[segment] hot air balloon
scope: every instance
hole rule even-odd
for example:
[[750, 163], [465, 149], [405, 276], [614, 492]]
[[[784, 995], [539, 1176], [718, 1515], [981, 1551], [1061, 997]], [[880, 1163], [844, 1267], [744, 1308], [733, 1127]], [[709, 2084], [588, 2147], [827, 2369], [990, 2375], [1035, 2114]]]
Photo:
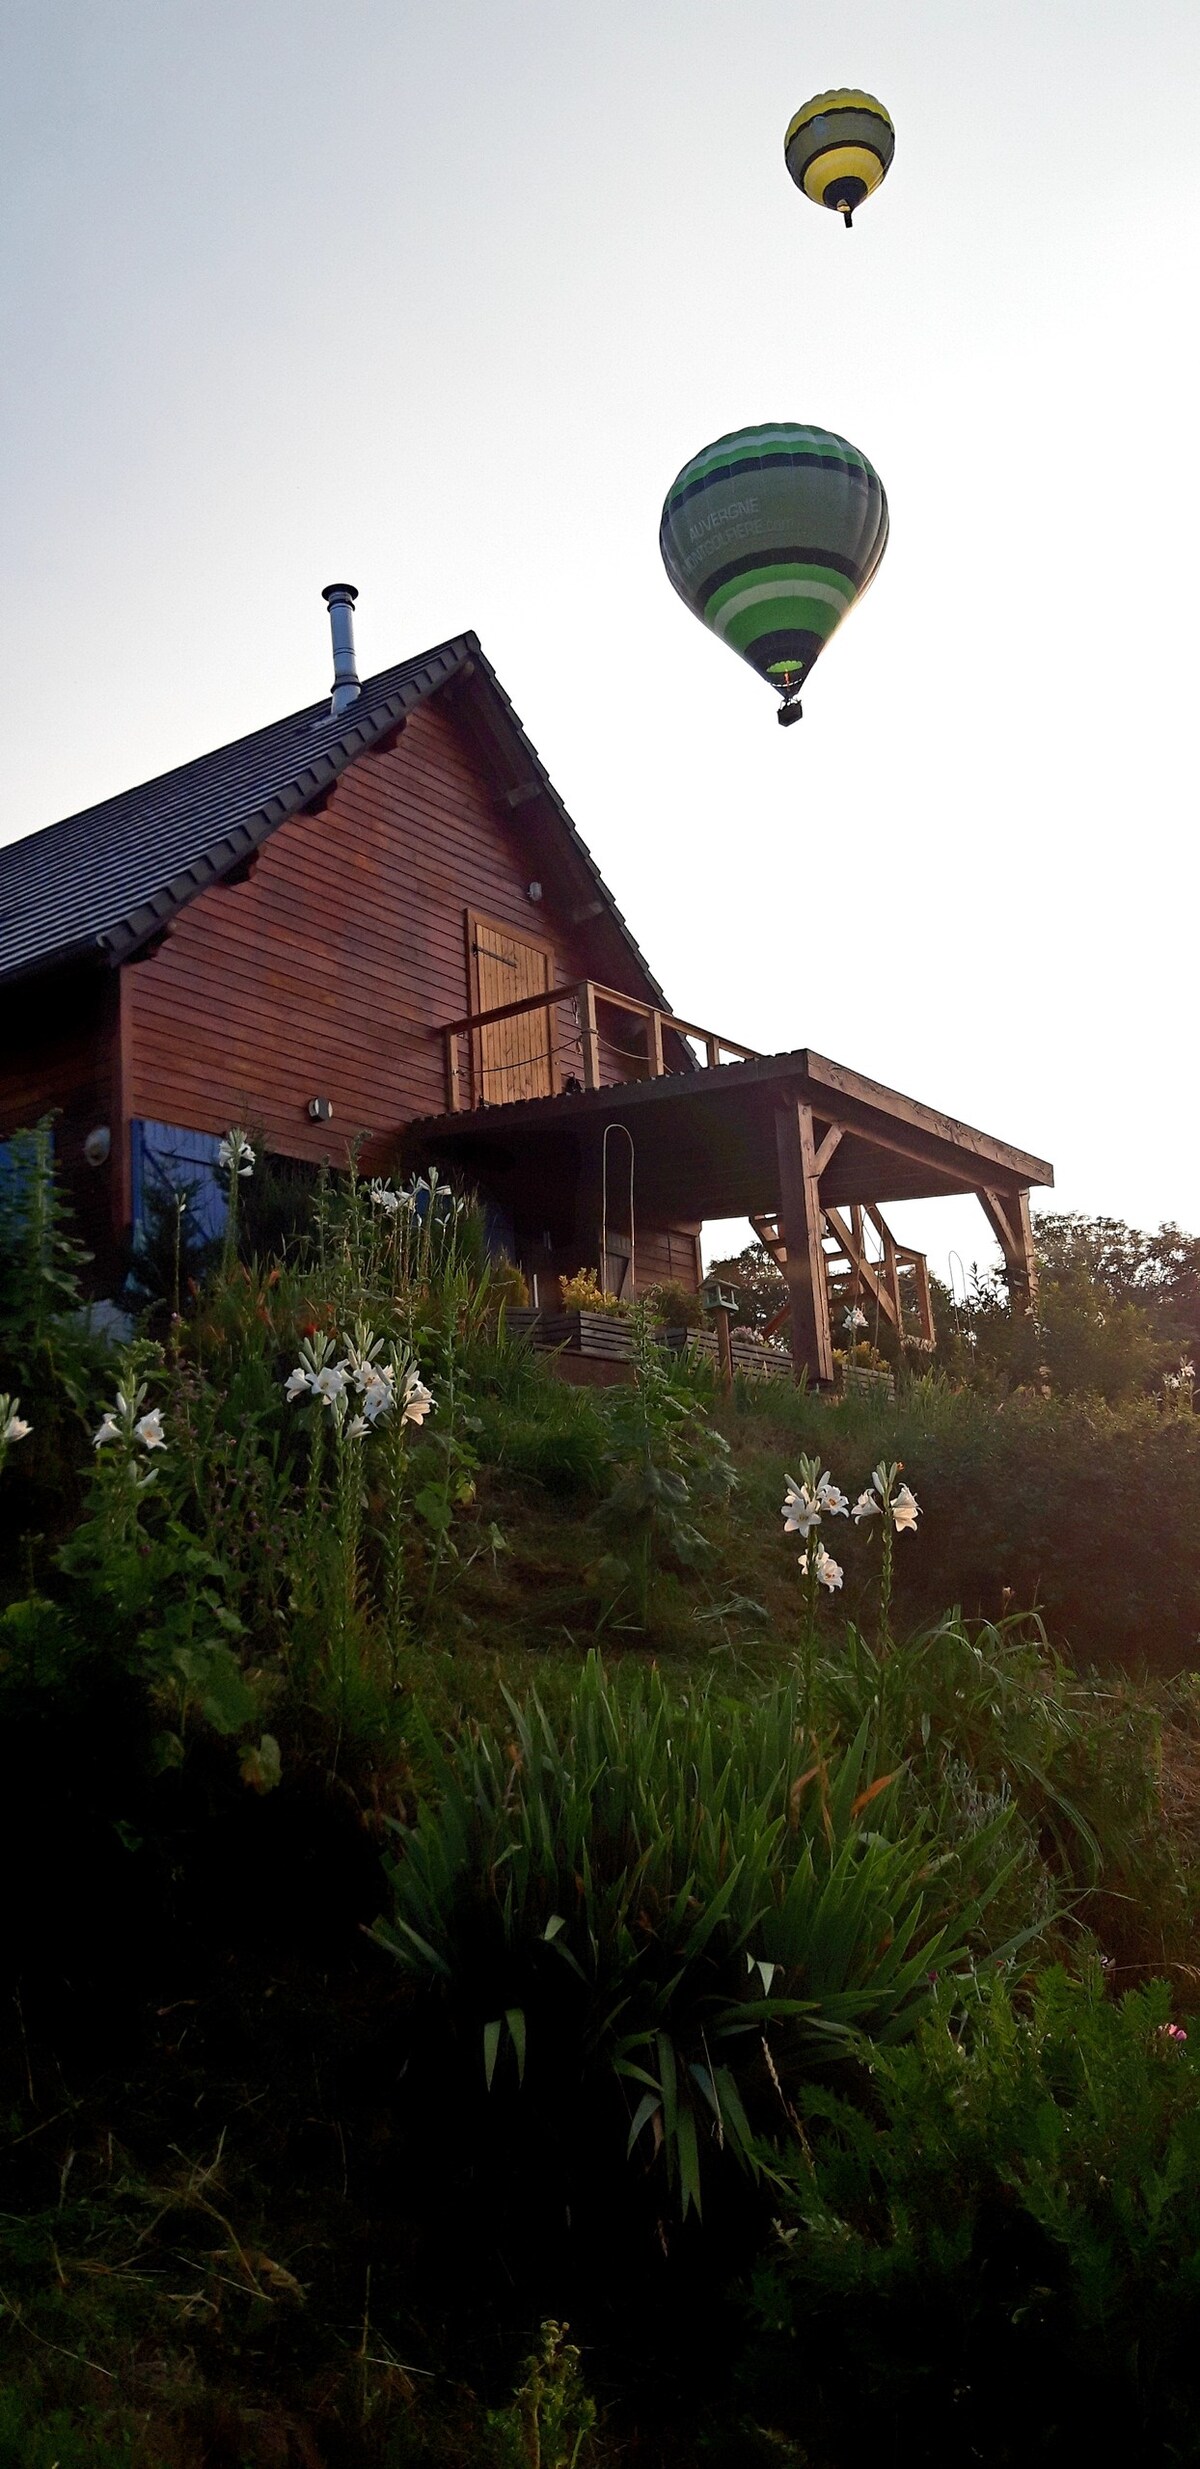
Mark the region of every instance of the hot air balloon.
[[793, 116], [785, 136], [785, 162], [792, 179], [810, 199], [842, 214], [849, 229], [853, 212], [883, 180], [892, 160], [895, 142], [893, 125], [884, 107], [868, 93], [850, 89], [833, 91], [813, 97]]
[[800, 718], [799, 689], [838, 623], [871, 582], [888, 540], [888, 510], [883, 486], [867, 458], [845, 440], [820, 428], [793, 423], [774, 423], [733, 433], [708, 446], [684, 466], [666, 496], [659, 541], [669, 580], [694, 615], [742, 656], [783, 698], [777, 718], [782, 726]]

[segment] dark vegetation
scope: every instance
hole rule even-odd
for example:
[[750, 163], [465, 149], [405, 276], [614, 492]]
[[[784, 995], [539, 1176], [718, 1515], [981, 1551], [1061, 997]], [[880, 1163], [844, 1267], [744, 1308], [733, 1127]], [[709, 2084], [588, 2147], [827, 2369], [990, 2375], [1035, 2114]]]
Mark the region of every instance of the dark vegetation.
[[[648, 1313], [637, 1324], [633, 1386], [577, 1391], [510, 1338], [477, 1216], [438, 1188], [292, 1191], [274, 1169], [242, 1178], [224, 1241], [190, 1250], [166, 1206], [140, 1264], [140, 1332], [122, 1353], [78, 1317], [82, 1265], [34, 1134], [0, 1185], [0, 1778], [7, 1897], [0, 1973], [0, 2469], [407, 2469], [1057, 2459], [1067, 2444], [1144, 2460], [1195, 2457], [1200, 2025], [1189, 2032], [1200, 1872], [1200, 1432], [1188, 1386], [1152, 1392], [1140, 1317], [1128, 1336], [1131, 1377], [1032, 1379], [1019, 1352], [1039, 1333], [977, 1295], [978, 1336], [954, 1363], [834, 1404], [762, 1382], [721, 1404], [704, 1369], [659, 1355]], [[783, 1533], [786, 1477], [813, 1503], [827, 1468], [852, 1501], [904, 1481], [920, 1503], [854, 1523], [826, 1488], [813, 1532]], [[1193, 1247], [1172, 1237], [1169, 1345], [1188, 1344]], [[1136, 1292], [1160, 1254], [1116, 1242], [1091, 1266]]]

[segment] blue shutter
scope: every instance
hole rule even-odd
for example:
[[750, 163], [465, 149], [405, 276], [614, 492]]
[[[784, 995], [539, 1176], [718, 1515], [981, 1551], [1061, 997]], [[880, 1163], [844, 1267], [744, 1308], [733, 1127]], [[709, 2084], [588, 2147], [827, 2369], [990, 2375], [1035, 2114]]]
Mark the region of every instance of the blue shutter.
[[188, 1192], [190, 1221], [195, 1233], [207, 1241], [218, 1240], [224, 1235], [227, 1216], [226, 1194], [216, 1168], [221, 1136], [136, 1118], [132, 1122], [132, 1186], [135, 1244], [142, 1229], [148, 1197], [154, 1193], [166, 1201], [180, 1191]]

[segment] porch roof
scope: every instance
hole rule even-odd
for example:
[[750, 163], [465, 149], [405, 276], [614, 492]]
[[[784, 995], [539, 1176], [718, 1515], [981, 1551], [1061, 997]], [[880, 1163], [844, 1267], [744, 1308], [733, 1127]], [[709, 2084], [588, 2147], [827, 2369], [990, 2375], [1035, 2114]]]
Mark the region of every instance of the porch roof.
[[1008, 1194], [1054, 1183], [1051, 1164], [808, 1049], [729, 1064], [421, 1119], [404, 1127], [405, 1153], [500, 1182], [527, 1166], [552, 1167], [556, 1152], [563, 1164], [598, 1148], [606, 1124], [624, 1124], [634, 1141], [639, 1212], [667, 1223], [771, 1213], [780, 1201], [775, 1115], [798, 1100], [811, 1106], [818, 1127], [839, 1125], [843, 1134], [820, 1178], [821, 1202], [832, 1207], [946, 1196], [989, 1189]]

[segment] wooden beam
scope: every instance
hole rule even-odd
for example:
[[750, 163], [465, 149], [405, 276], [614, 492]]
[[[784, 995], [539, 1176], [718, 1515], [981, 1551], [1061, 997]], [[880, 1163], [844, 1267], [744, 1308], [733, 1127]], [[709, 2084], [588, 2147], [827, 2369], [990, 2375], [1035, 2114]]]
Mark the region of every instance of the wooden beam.
[[784, 1268], [790, 1299], [792, 1363], [797, 1379], [804, 1373], [818, 1385], [831, 1386], [835, 1377], [821, 1232], [821, 1219], [812, 1108], [796, 1099], [775, 1114], [779, 1192], [778, 1229], [786, 1254]]
[[978, 1189], [978, 1198], [1002, 1248], [1011, 1305], [1014, 1314], [1032, 1315], [1036, 1309], [1038, 1284], [1037, 1269], [1028, 1189], [1012, 1193], [987, 1187]]
[[553, 1005], [583, 995], [584, 988], [581, 982], [552, 987], [536, 994], [516, 999], [509, 1003], [480, 1012], [469, 1014], [442, 1026], [441, 1034], [465, 1034], [521, 1014], [546, 1009], [548, 995]]
[[839, 1211], [831, 1206], [826, 1206], [824, 1213], [849, 1258], [856, 1279], [860, 1281], [885, 1317], [897, 1328], [900, 1324], [896, 1302], [889, 1284], [866, 1255], [862, 1234], [860, 1213], [858, 1227], [853, 1232], [846, 1224]]
[[902, 1301], [899, 1282], [897, 1250], [894, 1238], [877, 1205], [869, 1202], [866, 1206], [866, 1214], [874, 1226], [883, 1246], [883, 1272], [888, 1291], [892, 1299], [894, 1324], [902, 1334], [903, 1328]]
[[816, 1153], [816, 1171], [819, 1179], [825, 1171], [843, 1138], [843, 1127], [836, 1123], [830, 1125]]
[[577, 995], [582, 1043], [584, 1089], [594, 1089], [600, 1086], [600, 1064], [596, 1014], [596, 989], [589, 980], [579, 988]]
[[660, 1011], [652, 1010], [649, 1016], [648, 1027], [648, 1045], [651, 1076], [658, 1077], [664, 1076], [665, 1068], [663, 1041], [663, 1017]]
[[503, 800], [505, 807], [512, 811], [543, 794], [544, 783], [536, 779], [526, 779], [505, 791]]
[[1053, 1167], [918, 1101], [906, 1097], [809, 1049], [801, 1050], [808, 1094], [820, 1114], [835, 1111], [841, 1120], [847, 1120], [841, 1103], [831, 1109], [821, 1101], [824, 1089], [875, 1114], [878, 1109], [891, 1118], [897, 1130], [909, 1127], [919, 1139], [947, 1145], [975, 1163], [975, 1189], [984, 1180], [978, 1169], [994, 1165], [1004, 1177], [1011, 1174], [1030, 1184], [1053, 1184]]

